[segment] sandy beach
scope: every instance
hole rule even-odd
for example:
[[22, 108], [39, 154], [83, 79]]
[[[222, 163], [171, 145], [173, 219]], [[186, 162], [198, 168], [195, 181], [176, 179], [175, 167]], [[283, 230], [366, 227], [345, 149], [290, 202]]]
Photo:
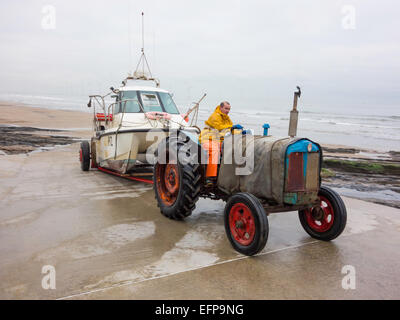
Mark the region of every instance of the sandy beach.
[[[0, 156], [0, 239], [0, 299], [327, 299], [398, 299], [400, 284], [398, 274], [400, 257], [397, 248], [399, 240], [400, 210], [386, 206], [344, 197], [348, 214], [348, 223], [343, 235], [333, 242], [320, 242], [309, 237], [301, 227], [296, 212], [269, 215], [270, 236], [266, 247], [259, 256], [251, 258], [242, 256], [233, 250], [226, 238], [223, 223], [224, 202], [201, 199], [192, 215], [183, 222], [171, 221], [161, 215], [154, 199], [154, 192], [148, 184], [134, 182], [93, 170], [81, 172], [78, 160], [79, 139], [90, 137], [91, 113], [50, 110], [0, 103], [0, 124], [34, 128], [63, 130], [54, 132], [30, 131], [19, 132], [38, 136], [70, 137], [78, 140], [40, 152], [22, 150]], [[357, 290], [344, 290], [342, 286], [342, 267], [352, 264], [357, 272]], [[44, 265], [52, 265], [57, 271], [57, 285], [55, 290], [45, 290], [41, 285], [43, 275], [41, 271]], [[361, 153], [342, 149], [337, 146], [326, 155], [345, 157]], [[235, 287], [231, 281], [231, 270], [235, 270]], [[3, 136], [14, 136], [16, 132], [2, 132]]]
[[0, 120], [0, 124], [11, 124], [21, 126], [28, 126], [42, 128], [83, 130], [77, 132], [88, 132], [91, 128], [92, 113], [82, 112], [61, 110], [33, 107], [26, 105], [9, 102], [0, 102], [0, 111], [1, 109]]

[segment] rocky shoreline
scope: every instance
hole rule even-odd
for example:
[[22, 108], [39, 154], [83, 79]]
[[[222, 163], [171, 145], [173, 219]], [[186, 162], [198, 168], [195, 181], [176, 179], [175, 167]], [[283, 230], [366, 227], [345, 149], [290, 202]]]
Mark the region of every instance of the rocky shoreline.
[[322, 171], [322, 177], [323, 183], [333, 188], [340, 193], [347, 196], [390, 206], [400, 208], [400, 152], [392, 151], [385, 153], [354, 148], [335, 148], [323, 146], [324, 155], [324, 159]]
[[16, 126], [0, 125], [0, 154], [6, 155], [9, 154], [13, 154], [28, 153], [40, 149], [44, 150], [60, 145], [65, 145], [73, 143], [81, 139], [80, 138], [60, 135], [53, 135], [54, 132], [61, 133], [67, 133], [63, 130], [51, 129], [46, 129], [31, 127], [22, 127]]

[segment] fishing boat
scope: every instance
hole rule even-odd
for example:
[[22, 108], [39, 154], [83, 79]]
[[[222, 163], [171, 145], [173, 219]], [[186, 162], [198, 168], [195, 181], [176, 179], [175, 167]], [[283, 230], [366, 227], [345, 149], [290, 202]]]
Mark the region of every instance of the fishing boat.
[[[183, 129], [188, 132], [197, 134], [201, 131], [192, 121], [197, 118], [199, 104], [206, 94], [191, 108], [185, 113], [180, 113], [173, 99], [173, 95], [167, 90], [161, 88], [159, 79], [153, 77], [142, 45], [140, 58], [135, 71], [123, 80], [121, 85], [117, 88], [110, 87], [110, 92], [105, 95], [90, 95], [88, 105], [93, 111], [93, 135], [90, 145], [86, 140], [81, 144], [80, 157], [82, 170], [87, 171], [91, 162], [92, 167], [106, 168], [125, 175], [139, 166], [152, 164], [155, 151], [159, 142], [172, 132]], [[193, 118], [189, 125], [189, 117], [192, 113]], [[111, 98], [111, 102], [106, 105], [106, 101]]]

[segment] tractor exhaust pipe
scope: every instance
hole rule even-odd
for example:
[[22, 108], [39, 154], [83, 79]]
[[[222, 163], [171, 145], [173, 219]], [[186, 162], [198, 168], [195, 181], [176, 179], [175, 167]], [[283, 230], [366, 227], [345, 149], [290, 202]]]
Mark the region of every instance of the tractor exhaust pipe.
[[298, 91], [293, 93], [295, 94], [294, 95], [293, 108], [290, 113], [290, 119], [289, 126], [288, 135], [293, 138], [294, 137], [297, 135], [298, 113], [297, 108], [297, 102], [301, 95], [301, 90], [299, 86], [297, 86]]

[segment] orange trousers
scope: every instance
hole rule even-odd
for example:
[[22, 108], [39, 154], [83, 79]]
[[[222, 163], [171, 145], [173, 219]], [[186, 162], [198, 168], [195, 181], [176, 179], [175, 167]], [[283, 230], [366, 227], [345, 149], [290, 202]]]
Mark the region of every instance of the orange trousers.
[[221, 143], [222, 142], [214, 140], [210, 140], [203, 143], [202, 142], [202, 147], [207, 151], [208, 155], [208, 162], [206, 172], [206, 177], [215, 177], [217, 176], [220, 153]]

